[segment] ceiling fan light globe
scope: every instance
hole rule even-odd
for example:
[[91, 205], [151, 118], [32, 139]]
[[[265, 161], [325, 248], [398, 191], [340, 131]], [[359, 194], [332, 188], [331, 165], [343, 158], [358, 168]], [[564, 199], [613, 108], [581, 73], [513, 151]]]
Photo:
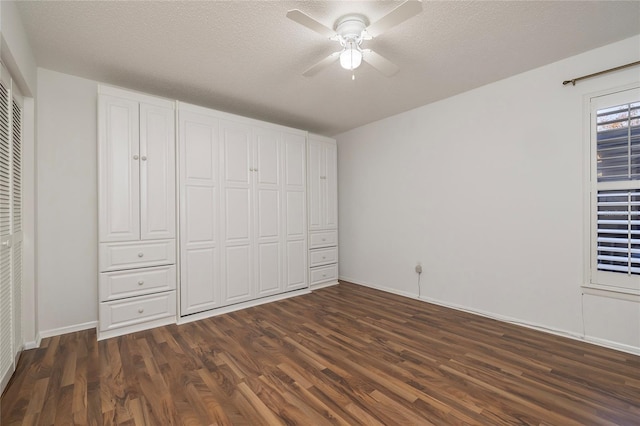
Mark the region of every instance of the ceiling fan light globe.
[[341, 67], [348, 70], [352, 70], [357, 68], [361, 65], [362, 59], [362, 53], [360, 50], [351, 48], [352, 49], [345, 49], [340, 55], [340, 63]]

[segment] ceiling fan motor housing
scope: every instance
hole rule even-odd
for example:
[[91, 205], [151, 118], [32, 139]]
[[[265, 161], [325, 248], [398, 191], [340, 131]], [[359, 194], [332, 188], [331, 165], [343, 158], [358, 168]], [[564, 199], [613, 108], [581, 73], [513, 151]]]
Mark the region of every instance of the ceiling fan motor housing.
[[342, 37], [345, 41], [360, 42], [361, 35], [368, 25], [367, 17], [357, 14], [350, 14], [341, 18], [336, 22], [335, 29], [336, 33]]

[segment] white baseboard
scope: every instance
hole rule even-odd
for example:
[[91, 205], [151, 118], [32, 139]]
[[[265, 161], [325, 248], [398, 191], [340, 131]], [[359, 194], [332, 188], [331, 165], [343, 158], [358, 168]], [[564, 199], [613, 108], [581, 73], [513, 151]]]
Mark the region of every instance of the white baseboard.
[[589, 336], [585, 336], [585, 341], [596, 345], [614, 349], [624, 352], [626, 352], [640, 356], [640, 348], [604, 339]]
[[592, 337], [569, 331], [550, 327], [490, 312], [450, 303], [439, 300], [401, 291], [387, 287], [371, 284], [341, 276], [340, 280], [367, 287], [409, 298], [423, 301], [445, 307], [469, 313], [528, 328], [592, 344], [636, 355], [640, 355], [640, 347], [631, 346], [603, 339]]
[[340, 275], [339, 280], [367, 287], [402, 296], [418, 300], [420, 300], [417, 294], [402, 291], [388, 287], [367, 283], [347, 277], [341, 276]]
[[28, 341], [24, 343], [24, 350], [27, 350], [39, 348], [41, 343], [42, 337], [38, 333], [34, 341]]
[[313, 285], [310, 285], [309, 289], [312, 291], [332, 286], [339, 284], [338, 280], [333, 280], [335, 281], [331, 281], [317, 284]]
[[73, 332], [80, 331], [97, 327], [98, 323], [97, 321], [93, 321], [59, 328], [40, 331], [38, 335], [38, 347], [41, 339], [69, 333]]
[[260, 305], [311, 293], [307, 287], [303, 289], [289, 292], [240, 303], [193, 314], [178, 318], [177, 324], [179, 325], [195, 321], [220, 315]]

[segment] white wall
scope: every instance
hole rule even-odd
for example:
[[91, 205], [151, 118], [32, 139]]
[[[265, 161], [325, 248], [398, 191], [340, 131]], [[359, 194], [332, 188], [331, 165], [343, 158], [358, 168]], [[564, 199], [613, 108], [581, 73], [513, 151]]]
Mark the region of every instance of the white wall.
[[38, 134], [37, 158], [38, 166], [37, 258], [39, 331], [42, 337], [95, 326], [97, 315], [97, 123], [97, 82], [38, 68], [37, 128]]
[[[339, 151], [340, 273], [341, 279], [415, 297], [418, 293], [416, 261], [422, 262], [421, 297], [442, 303], [575, 335], [583, 335], [582, 285], [584, 281], [584, 150], [587, 146], [583, 133], [583, 95], [639, 81], [638, 67], [563, 87], [561, 81], [640, 59], [640, 37], [634, 37], [429, 105], [337, 135]], [[585, 305], [586, 324], [596, 324], [609, 315], [621, 315], [617, 323], [640, 322], [640, 303], [630, 303], [620, 310], [605, 308], [591, 301]], [[640, 340], [636, 326], [597, 337], [640, 352]], [[429, 90], [429, 80], [415, 90]]]
[[11, 73], [13, 77], [18, 83], [21, 91], [24, 96], [34, 96], [36, 88], [36, 62], [29, 44], [16, 4], [13, 2], [6, 2], [0, 2], [0, 22], [2, 59], [8, 69]]

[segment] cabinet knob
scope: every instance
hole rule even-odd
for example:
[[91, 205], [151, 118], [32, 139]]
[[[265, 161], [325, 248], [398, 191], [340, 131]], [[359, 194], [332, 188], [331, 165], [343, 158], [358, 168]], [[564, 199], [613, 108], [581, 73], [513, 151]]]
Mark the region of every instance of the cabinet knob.
[[141, 156], [141, 160], [144, 161], [148, 160], [147, 159], [147, 157], [145, 156]]
[[141, 279], [139, 282], [138, 280], [138, 285], [142, 286], [144, 283], [143, 279], [142, 281]]
[[325, 240], [326, 242], [326, 238], [322, 238], [323, 243]]
[[326, 274], [322, 274], [322, 277], [326, 277]]
[[133, 158], [134, 160], [138, 160], [139, 158], [139, 156], [138, 155], [134, 155]]
[[144, 253], [140, 252], [139, 254], [138, 252], [138, 257], [140, 257], [140, 258], [144, 256]]
[[327, 258], [324, 256], [321, 258], [324, 260]]
[[143, 308], [139, 308], [138, 311], [138, 313], [143, 313], [144, 311], [144, 309]]

